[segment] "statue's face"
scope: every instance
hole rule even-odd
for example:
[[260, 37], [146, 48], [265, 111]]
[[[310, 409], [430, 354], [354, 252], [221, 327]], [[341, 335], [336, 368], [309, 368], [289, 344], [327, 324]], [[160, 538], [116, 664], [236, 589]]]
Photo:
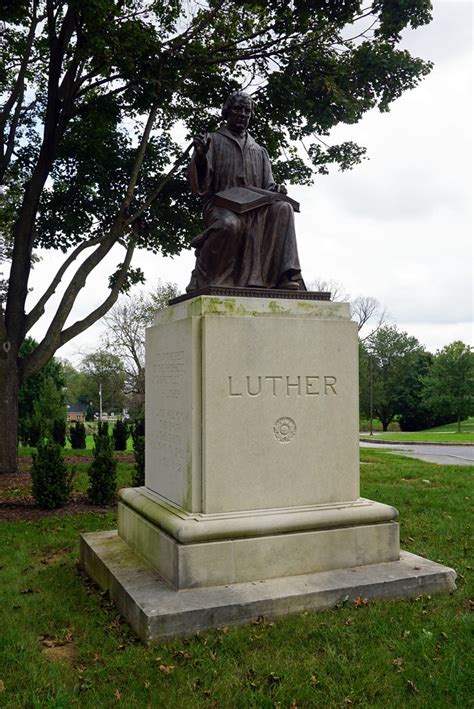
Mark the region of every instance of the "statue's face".
[[238, 97], [233, 103], [228, 113], [227, 120], [227, 126], [233, 133], [242, 134], [247, 130], [252, 113], [251, 101], [245, 97]]

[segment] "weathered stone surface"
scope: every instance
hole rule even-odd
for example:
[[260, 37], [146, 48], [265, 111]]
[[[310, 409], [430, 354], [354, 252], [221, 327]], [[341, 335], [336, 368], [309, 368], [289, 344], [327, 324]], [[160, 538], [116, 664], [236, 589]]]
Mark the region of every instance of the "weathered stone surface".
[[235, 514], [219, 515], [193, 515], [177, 514], [156, 501], [144, 489], [126, 489], [121, 492], [123, 502], [119, 503], [118, 530], [120, 537], [137, 551], [170, 583], [178, 589], [236, 583], [395, 560], [399, 558], [399, 526], [395, 521], [399, 513], [392, 507], [362, 499], [352, 504], [319, 506], [312, 508], [265, 511], [244, 516]]
[[346, 304], [315, 301], [201, 297], [178, 304], [161, 313], [147, 333], [146, 398], [146, 486], [161, 497], [186, 510], [210, 514], [351, 501], [359, 498], [358, 433], [357, 333]]
[[345, 601], [350, 602], [360, 596], [370, 599], [394, 599], [454, 590], [456, 574], [452, 569], [403, 551], [398, 561], [333, 570], [261, 581], [178, 591], [173, 589], [135, 552], [118, 535], [116, 531], [85, 534], [81, 536], [81, 566], [103, 589], [107, 589], [118, 608], [144, 642], [153, 643], [164, 639], [214, 627], [247, 623], [261, 616], [269, 619], [307, 611], [325, 610]]

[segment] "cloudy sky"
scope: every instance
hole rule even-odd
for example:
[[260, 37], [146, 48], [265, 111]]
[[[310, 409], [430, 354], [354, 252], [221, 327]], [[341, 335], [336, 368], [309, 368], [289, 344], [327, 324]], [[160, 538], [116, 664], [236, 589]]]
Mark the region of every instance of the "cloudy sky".
[[[366, 146], [369, 159], [348, 173], [333, 172], [328, 176], [318, 178], [314, 186], [290, 188], [290, 194], [301, 202], [301, 214], [296, 216], [297, 236], [304, 277], [307, 283], [319, 279], [331, 279], [340, 282], [351, 296], [368, 295], [376, 297], [389, 313], [391, 322], [418, 339], [431, 352], [457, 339], [472, 343], [473, 288], [472, 231], [472, 86], [473, 79], [472, 38], [473, 5], [470, 1], [435, 0], [433, 23], [405, 34], [402, 46], [413, 54], [435, 62], [434, 70], [416, 89], [405, 94], [394, 103], [389, 113], [369, 112], [357, 126], [337, 126], [329, 142], [352, 140]], [[140, 253], [135, 261], [145, 272], [149, 289], [159, 280], [174, 282], [184, 291], [194, 262], [193, 252], [185, 252], [172, 259]], [[67, 358], [77, 364], [81, 355], [98, 347], [103, 326], [98, 324], [57, 352], [58, 356]], [[82, 317], [104, 298], [108, 272], [106, 268], [92, 277], [92, 287], [85, 289], [72, 318]], [[32, 302], [60, 265], [62, 257], [49, 252], [34, 272]], [[38, 340], [44, 332], [44, 325], [31, 332]], [[122, 259], [118, 253], [111, 257], [112, 267]]]

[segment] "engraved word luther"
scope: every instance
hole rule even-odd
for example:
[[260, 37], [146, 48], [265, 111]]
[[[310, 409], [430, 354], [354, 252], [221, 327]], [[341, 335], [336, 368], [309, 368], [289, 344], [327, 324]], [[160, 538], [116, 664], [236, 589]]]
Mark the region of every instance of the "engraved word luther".
[[239, 377], [228, 376], [228, 397], [257, 397], [263, 395], [274, 397], [281, 396], [322, 396], [338, 395], [336, 388], [337, 378], [332, 375], [312, 376], [268, 375]]

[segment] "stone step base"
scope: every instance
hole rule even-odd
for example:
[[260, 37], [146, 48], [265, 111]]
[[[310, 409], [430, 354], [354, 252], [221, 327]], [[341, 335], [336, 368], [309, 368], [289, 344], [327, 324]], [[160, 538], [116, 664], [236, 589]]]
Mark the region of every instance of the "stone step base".
[[113, 531], [85, 534], [81, 536], [81, 566], [110, 596], [139, 637], [147, 644], [215, 627], [243, 624], [262, 617], [270, 619], [303, 612], [329, 609], [346, 600], [350, 602], [361, 596], [368, 599], [384, 598], [389, 599], [413, 597], [419, 595], [454, 590], [456, 574], [452, 569], [407, 552], [401, 552], [400, 560], [383, 563], [259, 581], [176, 591]]

